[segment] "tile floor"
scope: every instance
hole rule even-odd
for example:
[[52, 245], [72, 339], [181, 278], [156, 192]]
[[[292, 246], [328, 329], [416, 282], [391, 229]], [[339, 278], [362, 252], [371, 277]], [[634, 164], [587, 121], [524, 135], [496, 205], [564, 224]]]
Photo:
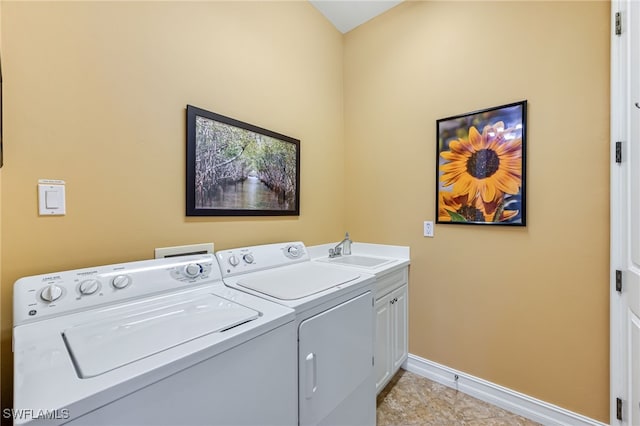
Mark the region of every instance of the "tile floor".
[[416, 425], [425, 426], [429, 425], [438, 426], [536, 426], [540, 424], [514, 414], [455, 390], [417, 375], [401, 369], [385, 388], [378, 396], [377, 403], [377, 426], [401, 426]]

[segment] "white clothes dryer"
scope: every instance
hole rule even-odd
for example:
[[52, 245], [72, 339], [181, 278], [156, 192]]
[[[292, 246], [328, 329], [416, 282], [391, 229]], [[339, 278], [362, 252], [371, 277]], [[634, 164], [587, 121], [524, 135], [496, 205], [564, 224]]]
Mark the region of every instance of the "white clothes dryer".
[[375, 381], [373, 367], [374, 333], [373, 285], [375, 278], [371, 275], [310, 261], [306, 248], [302, 242], [290, 242], [224, 250], [216, 252], [224, 280], [229, 287], [259, 296], [295, 310], [298, 346], [298, 420], [300, 425], [355, 425], [360, 426], [375, 425], [376, 407]]
[[179, 258], [161, 259], [102, 266], [22, 278], [14, 284], [14, 320], [13, 339], [14, 361], [14, 424], [141, 425], [295, 425], [297, 421], [297, 376], [291, 366], [296, 362], [294, 310], [224, 286], [214, 255], [198, 255]]

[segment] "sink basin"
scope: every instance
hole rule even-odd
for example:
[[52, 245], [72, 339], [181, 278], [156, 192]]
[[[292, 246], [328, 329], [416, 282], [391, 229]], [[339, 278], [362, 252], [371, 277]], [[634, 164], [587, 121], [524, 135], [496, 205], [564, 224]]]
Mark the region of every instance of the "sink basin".
[[331, 263], [335, 263], [347, 265], [357, 267], [372, 268], [376, 268], [388, 263], [393, 262], [395, 259], [390, 259], [373, 257], [354, 255], [344, 255], [339, 257], [331, 258], [324, 258], [319, 260]]

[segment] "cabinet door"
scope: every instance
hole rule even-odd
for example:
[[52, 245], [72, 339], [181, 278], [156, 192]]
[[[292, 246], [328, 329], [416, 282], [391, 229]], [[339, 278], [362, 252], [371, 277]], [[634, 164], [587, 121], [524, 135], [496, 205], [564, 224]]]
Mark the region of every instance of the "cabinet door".
[[391, 336], [391, 311], [390, 296], [388, 295], [377, 300], [375, 304], [376, 324], [375, 361], [376, 392], [380, 392], [390, 377], [391, 363], [391, 351], [392, 347]]
[[399, 369], [403, 362], [407, 359], [408, 351], [408, 286], [404, 285], [391, 293], [391, 299], [392, 305], [391, 314], [392, 318], [391, 321], [392, 327], [391, 331], [392, 337], [392, 364], [391, 373], [393, 374]]

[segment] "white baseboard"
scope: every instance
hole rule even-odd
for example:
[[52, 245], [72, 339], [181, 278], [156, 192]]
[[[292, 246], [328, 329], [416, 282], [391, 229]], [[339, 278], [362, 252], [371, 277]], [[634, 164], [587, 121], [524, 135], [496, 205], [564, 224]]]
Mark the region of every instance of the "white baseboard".
[[[408, 371], [419, 375], [441, 384], [452, 388], [526, 418], [548, 426], [562, 425], [573, 426], [605, 426], [605, 424], [598, 421], [526, 395], [434, 362], [414, 355], [410, 354], [407, 360], [402, 367]], [[458, 377], [457, 383], [454, 376]]]

